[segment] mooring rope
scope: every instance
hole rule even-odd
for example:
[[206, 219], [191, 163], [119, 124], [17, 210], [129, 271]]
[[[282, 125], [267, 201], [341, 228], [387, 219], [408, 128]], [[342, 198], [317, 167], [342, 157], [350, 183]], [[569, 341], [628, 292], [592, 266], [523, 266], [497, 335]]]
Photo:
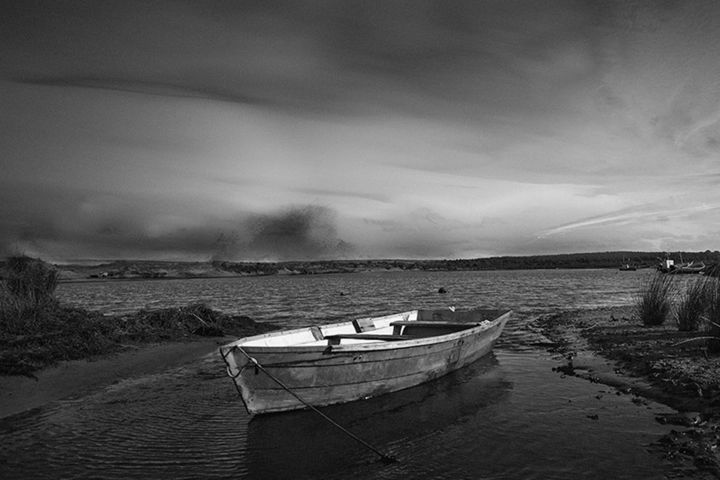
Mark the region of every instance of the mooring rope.
[[366, 441], [362, 439], [329, 417], [314, 406], [303, 399], [288, 387], [281, 381], [265, 369], [256, 359], [251, 356], [239, 346], [234, 346], [243, 354], [260, 370], [266, 374], [270, 378], [304, 405], [319, 415], [324, 419], [344, 433], [378, 455], [379, 455], [382, 462], [387, 464], [397, 462], [397, 459], [384, 453]]

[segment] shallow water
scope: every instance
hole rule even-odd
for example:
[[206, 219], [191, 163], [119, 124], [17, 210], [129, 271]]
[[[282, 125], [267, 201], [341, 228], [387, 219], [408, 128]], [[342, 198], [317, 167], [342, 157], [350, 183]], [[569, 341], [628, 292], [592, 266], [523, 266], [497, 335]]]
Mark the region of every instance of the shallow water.
[[[446, 479], [488, 479], [663, 478], [667, 466], [647, 447], [670, 428], [654, 422], [654, 414], [671, 410], [659, 404], [637, 405], [629, 395], [617, 395], [612, 388], [552, 372], [558, 361], [532, 345], [537, 339], [524, 325], [538, 312], [564, 307], [628, 304], [643, 274], [631, 276], [599, 271], [374, 274], [205, 281], [151, 282], [152, 288], [176, 292], [175, 299], [199, 292], [215, 283], [219, 295], [209, 299], [214, 307], [222, 308], [235, 291], [244, 307], [234, 310], [263, 320], [291, 324], [306, 323], [311, 305], [323, 322], [361, 310], [410, 308], [403, 294], [427, 307], [450, 301], [495, 306], [513, 306], [520, 312], [509, 324], [493, 353], [467, 368], [428, 384], [371, 400], [324, 408], [324, 412], [382, 451], [399, 459], [389, 466], [377, 461], [376, 455], [350, 439], [311, 412], [305, 411], [249, 418], [216, 353], [164, 372], [125, 380], [81, 398], [68, 399], [0, 420], [0, 478], [283, 478], [380, 479], [421, 478]], [[64, 295], [79, 288], [94, 289], [96, 284], [63, 285]], [[282, 319], [273, 316], [272, 308], [282, 304], [287, 308]], [[139, 282], [123, 282], [123, 288], [145, 291]], [[96, 308], [104, 308], [99, 292], [83, 295], [94, 298]], [[445, 286], [451, 293], [438, 300], [437, 287]], [[271, 303], [262, 315], [250, 312], [264, 304]], [[171, 299], [158, 297], [158, 304], [171, 304]], [[466, 302], [482, 295], [482, 301]]]

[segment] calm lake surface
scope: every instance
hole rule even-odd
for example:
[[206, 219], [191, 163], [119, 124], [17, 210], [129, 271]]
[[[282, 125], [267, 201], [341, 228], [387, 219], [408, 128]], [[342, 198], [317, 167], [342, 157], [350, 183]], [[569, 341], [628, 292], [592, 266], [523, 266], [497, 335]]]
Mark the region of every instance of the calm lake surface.
[[[395, 272], [283, 277], [79, 283], [60, 285], [61, 300], [112, 314], [150, 307], [178, 306], [202, 300], [214, 308], [288, 326], [333, 322], [339, 319], [423, 307], [468, 306], [509, 307], [517, 312], [491, 355], [462, 370], [422, 386], [362, 402], [324, 408], [324, 412], [367, 441], [400, 460], [388, 466], [376, 461], [376, 456], [309, 411], [254, 417], [248, 417], [216, 352], [159, 374], [129, 378], [81, 398], [70, 398], [0, 420], [0, 478], [176, 478], [471, 479], [602, 479], [611, 478], [654, 479], [668, 476], [669, 468], [650, 445], [671, 428], [654, 422], [654, 415], [672, 410], [656, 403], [638, 406], [630, 395], [619, 395], [612, 388], [552, 372], [559, 360], [534, 345], [538, 337], [525, 326], [533, 316], [562, 309], [629, 305], [651, 271], [623, 272], [612, 270], [549, 270], [481, 272]], [[443, 286], [449, 293], [437, 293]]]

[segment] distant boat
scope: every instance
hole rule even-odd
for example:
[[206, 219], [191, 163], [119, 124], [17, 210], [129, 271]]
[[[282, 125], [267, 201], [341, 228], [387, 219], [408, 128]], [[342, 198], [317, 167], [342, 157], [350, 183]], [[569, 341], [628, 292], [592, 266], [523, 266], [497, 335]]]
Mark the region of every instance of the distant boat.
[[619, 267], [620, 272], [621, 271], [636, 271], [637, 269], [638, 268], [634, 266], [629, 264], [624, 264]]
[[706, 269], [706, 265], [702, 262], [696, 264], [692, 261], [685, 264], [676, 265], [672, 266], [675, 268], [670, 269], [669, 273], [676, 274], [698, 274], [702, 272]]
[[657, 266], [657, 270], [662, 273], [669, 273], [676, 268], [675, 263], [674, 265], [674, 260], [666, 258], [667, 259], [661, 260], [661, 261]]
[[285, 411], [341, 403], [373, 397], [411, 387], [437, 378], [469, 364], [489, 353], [511, 315], [511, 311], [481, 310], [457, 311], [448, 310], [416, 310], [392, 315], [270, 333], [240, 339], [220, 348], [220, 353], [249, 413], [254, 414]]

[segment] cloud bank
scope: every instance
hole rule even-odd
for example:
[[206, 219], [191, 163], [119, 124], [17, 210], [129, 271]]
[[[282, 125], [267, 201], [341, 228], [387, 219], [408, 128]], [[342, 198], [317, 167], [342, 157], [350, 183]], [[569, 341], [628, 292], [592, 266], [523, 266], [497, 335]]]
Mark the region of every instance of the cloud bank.
[[4, 170], [0, 182], [0, 246], [48, 257], [270, 259], [372, 257], [437, 258], [628, 249], [714, 249], [720, 222], [717, 157], [720, 152], [720, 67], [714, 56], [720, 43], [720, 6], [715, 2], [535, 1], [302, 2], [173, 1], [45, 2], [32, 0], [4, 3], [0, 12], [0, 151]]

